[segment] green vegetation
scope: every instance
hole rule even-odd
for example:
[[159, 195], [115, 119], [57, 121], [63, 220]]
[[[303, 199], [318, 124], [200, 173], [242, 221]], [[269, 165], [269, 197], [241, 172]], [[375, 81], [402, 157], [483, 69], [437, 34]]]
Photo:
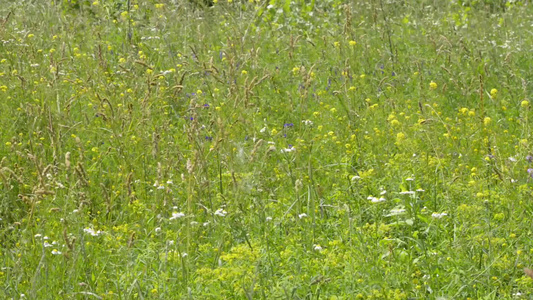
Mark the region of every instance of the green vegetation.
[[1, 4], [0, 19], [0, 299], [39, 299], [530, 299], [533, 295], [533, 281], [522, 270], [533, 264], [533, 141], [529, 119], [532, 115], [533, 73], [533, 5], [528, 1], [400, 1], [384, 0], [362, 1], [213, 1], [213, 7], [191, 1], [33, 1], [27, 0]]

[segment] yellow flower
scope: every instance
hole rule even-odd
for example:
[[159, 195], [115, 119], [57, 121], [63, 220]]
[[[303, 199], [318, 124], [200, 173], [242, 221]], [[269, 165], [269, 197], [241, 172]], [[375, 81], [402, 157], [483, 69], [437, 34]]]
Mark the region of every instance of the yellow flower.
[[529, 102], [527, 100], [523, 100], [521, 103], [521, 105], [524, 109], [525, 108], [529, 106]]
[[484, 125], [487, 126], [492, 122], [492, 119], [489, 117], [485, 117], [483, 121]]
[[350, 47], [351, 46], [355, 46], [356, 44], [356, 42], [352, 40], [350, 41], [349, 42]]
[[334, 47], [338, 48], [339, 46], [340, 48], [340, 43], [338, 42], [334, 42]]
[[430, 89], [435, 90], [437, 87], [438, 86], [437, 83], [436, 83], [433, 81], [431, 81], [429, 85], [430, 87]]
[[494, 97], [492, 98], [496, 97], [496, 96], [498, 92], [498, 90], [494, 88], [492, 89], [491, 89], [490, 93], [491, 97]]

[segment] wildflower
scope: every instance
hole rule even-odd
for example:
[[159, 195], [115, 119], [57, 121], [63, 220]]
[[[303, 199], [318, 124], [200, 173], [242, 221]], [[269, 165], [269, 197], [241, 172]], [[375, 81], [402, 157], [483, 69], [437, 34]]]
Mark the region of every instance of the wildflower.
[[168, 219], [171, 220], [172, 220], [184, 217], [185, 215], [184, 213], [180, 212], [173, 212], [172, 215], [173, 216]]
[[85, 227], [84, 232], [90, 234], [92, 236], [98, 236], [103, 232], [101, 231], [96, 231], [92, 228], [86, 228]]
[[527, 155], [525, 159], [529, 162], [531, 162], [529, 163], [533, 162], [533, 156], [529, 155]]
[[439, 219], [445, 216], [447, 216], [447, 213], [446, 212], [440, 213], [435, 212], [430, 215], [434, 218]]
[[267, 218], [266, 216], [266, 221], [268, 222], [272, 220], [272, 217], [268, 216]]
[[50, 245], [46, 240], [43, 245], [45, 248], [52, 247], [51, 243]]
[[387, 200], [383, 197], [380, 198], [372, 197], [371, 202], [374, 203], [379, 203], [384, 202]]
[[529, 106], [529, 102], [527, 100], [523, 100], [521, 103], [521, 105], [524, 109], [525, 108]]
[[490, 93], [491, 97], [495, 98], [498, 92], [498, 90], [494, 88], [492, 89], [491, 89]]
[[360, 179], [361, 177], [357, 175], [354, 175], [351, 179], [351, 181], [355, 181]]
[[228, 214], [227, 213], [226, 211], [222, 209], [218, 209], [214, 214], [218, 216], [224, 217]]
[[303, 123], [307, 126], [312, 126], [313, 124], [314, 123], [310, 120], [303, 120], [302, 123]]
[[431, 81], [429, 85], [430, 87], [430, 89], [434, 90], [438, 87], [437, 83], [436, 83], [433, 81]]
[[296, 148], [295, 148], [290, 145], [289, 144], [289, 148], [283, 149], [281, 149], [282, 154], [283, 153], [286, 153], [296, 151]]
[[312, 248], [316, 251], [320, 251], [324, 249], [319, 245], [314, 245], [314, 248]]
[[356, 45], [356, 41], [352, 40], [350, 41], [349, 42], [350, 47], [351, 46], [355, 46]]
[[301, 219], [307, 217], [307, 214], [305, 213], [300, 214], [298, 215], [299, 219]]
[[533, 168], [529, 168], [528, 167], [527, 172], [533, 179]]
[[405, 213], [406, 210], [403, 208], [395, 208], [391, 210], [389, 216], [393, 216], [400, 215], [404, 213]]
[[486, 126], [490, 125], [490, 124], [492, 121], [493, 120], [489, 117], [485, 117], [483, 121], [484, 125]]
[[340, 43], [338, 42], [334, 42], [334, 47], [336, 48], [340, 47]]
[[34, 238], [40, 238], [43, 236], [40, 234], [36, 234], [35, 233]]
[[398, 194], [402, 195], [414, 195], [415, 193], [415, 191], [403, 191]]
[[59, 255], [63, 253], [61, 252], [56, 249], [55, 249], [53, 250], [52, 250], [51, 254], [55, 255]]
[[424, 192], [425, 190], [420, 188], [415, 191], [417, 192]]

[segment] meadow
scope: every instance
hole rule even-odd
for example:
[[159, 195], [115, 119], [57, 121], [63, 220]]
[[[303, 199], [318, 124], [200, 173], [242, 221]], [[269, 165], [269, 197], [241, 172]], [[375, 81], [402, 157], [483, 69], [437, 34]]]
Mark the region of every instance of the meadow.
[[533, 114], [533, 5], [530, 1], [466, 0], [380, 0], [358, 1], [324, 0], [214, 0], [211, 6], [200, 1], [72, 0], [42, 1], [22, 0], [0, 6], [0, 299], [533, 299], [533, 281], [523, 270], [533, 266], [533, 140], [529, 118]]

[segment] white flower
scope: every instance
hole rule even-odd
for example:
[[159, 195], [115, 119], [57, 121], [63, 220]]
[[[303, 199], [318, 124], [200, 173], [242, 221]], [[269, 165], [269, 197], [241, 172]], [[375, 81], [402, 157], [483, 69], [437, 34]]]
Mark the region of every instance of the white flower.
[[175, 241], [173, 240], [169, 240], [168, 243], [170, 245], [174, 245], [175, 243]]
[[509, 157], [508, 159], [510, 160], [508, 161], [515, 162], [517, 161], [517, 159], [513, 157]]
[[157, 187], [158, 190], [162, 190], [165, 189], [164, 184], [163, 186], [162, 184]]
[[79, 212], [79, 210], [77, 209], [75, 209], [71, 212], [75, 214]]
[[303, 214], [299, 214], [298, 217], [301, 219], [307, 217], [307, 214], [305, 213], [301, 213]]
[[391, 216], [400, 215], [404, 213], [405, 213], [406, 210], [402, 208], [395, 208], [390, 211], [390, 214]]
[[96, 231], [92, 228], [86, 228], [85, 227], [84, 232], [90, 234], [92, 236], [98, 236], [103, 232], [101, 231]]
[[184, 252], [183, 254], [182, 252], [182, 257], [187, 257], [188, 255], [188, 254]]
[[40, 238], [43, 236], [40, 234], [35, 234], [34, 237], [36, 238]]
[[173, 181], [171, 180], [167, 180], [167, 182], [166, 183], [170, 185], [174, 184], [173, 183]]
[[361, 178], [360, 176], [356, 175], [352, 177], [351, 180], [351, 181], [355, 181]]
[[310, 120], [304, 120], [301, 122], [308, 126], [312, 126], [313, 124], [314, 123]]
[[173, 212], [172, 215], [173, 216], [168, 219], [171, 220], [172, 220], [184, 217], [185, 215], [184, 213], [180, 212]]
[[266, 132], [267, 128], [265, 127], [263, 127], [260, 131], [260, 133], [262, 133]]
[[320, 251], [324, 249], [319, 245], [314, 245], [314, 250], [316, 251]]
[[387, 192], [388, 191], [384, 190], [379, 194], [382, 195], [383, 195], [387, 193]]
[[417, 192], [424, 192], [425, 190], [420, 188], [415, 191]]
[[407, 181], [414, 181], [414, 178], [409, 177], [409, 178], [404, 179]]
[[398, 194], [402, 195], [414, 195], [415, 193], [415, 191], [403, 191]]
[[52, 250], [51, 254], [56, 255], [58, 255], [63, 254], [61, 252], [56, 249]]
[[387, 200], [383, 197], [378, 198], [376, 197], [369, 197], [368, 200], [369, 200], [373, 203], [378, 203], [386, 201]]
[[159, 228], [158, 226], [156, 229], [155, 227], [155, 232], [160, 232], [161, 230], [160, 226]]
[[281, 149], [282, 154], [283, 153], [288, 152], [292, 152], [296, 150], [297, 149], [293, 147], [291, 148]]
[[45, 248], [50, 247], [52, 247], [51, 243], [50, 245], [46, 240], [43, 245]]
[[227, 213], [226, 211], [222, 209], [218, 209], [214, 214], [218, 216], [225, 217]]
[[447, 216], [447, 213], [446, 212], [440, 213], [435, 212], [430, 215], [434, 218], [439, 219], [445, 216]]
[[272, 220], [272, 217], [268, 216], [270, 217], [266, 217], [266, 220], [267, 222]]

